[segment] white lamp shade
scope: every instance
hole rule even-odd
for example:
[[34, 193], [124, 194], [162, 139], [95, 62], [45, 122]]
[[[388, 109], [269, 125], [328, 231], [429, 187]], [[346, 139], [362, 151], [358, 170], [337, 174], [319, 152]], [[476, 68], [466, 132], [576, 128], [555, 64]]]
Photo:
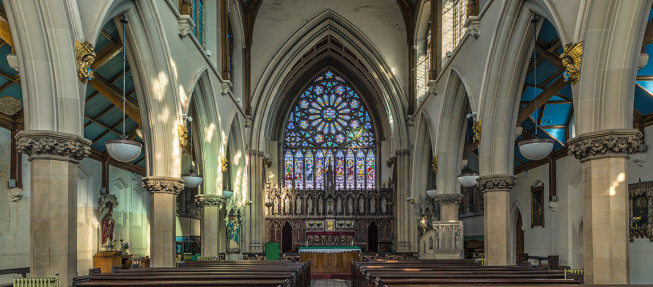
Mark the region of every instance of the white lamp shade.
[[224, 191], [223, 189], [222, 194], [224, 198], [229, 198], [233, 195], [233, 191], [225, 190]]
[[109, 140], [105, 142], [106, 148], [109, 154], [115, 159], [122, 162], [129, 162], [137, 158], [141, 152], [142, 144], [134, 141], [121, 139], [116, 139], [114, 140]]
[[476, 179], [479, 177], [478, 174], [472, 173], [467, 173], [465, 174], [461, 174], [458, 178], [459, 183], [463, 186], [466, 187], [471, 187], [476, 185], [477, 183]]
[[437, 194], [437, 190], [433, 189], [431, 190], [427, 190], [427, 195], [432, 198], [434, 198]]
[[192, 174], [182, 176], [182, 178], [185, 182], [185, 185], [190, 188], [194, 188], [198, 186], [202, 183], [203, 179], [203, 178], [194, 173], [190, 173]]
[[525, 157], [530, 160], [539, 160], [544, 158], [548, 156], [551, 152], [554, 146], [554, 139], [531, 139], [529, 140], [525, 140], [518, 143], [519, 149], [521, 154]]

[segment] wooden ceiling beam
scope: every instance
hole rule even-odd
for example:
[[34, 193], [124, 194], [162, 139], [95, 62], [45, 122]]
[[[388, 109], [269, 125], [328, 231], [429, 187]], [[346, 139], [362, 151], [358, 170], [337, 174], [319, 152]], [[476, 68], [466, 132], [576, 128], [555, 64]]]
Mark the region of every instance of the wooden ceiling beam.
[[92, 65], [92, 70], [96, 71], [103, 66], [112, 59], [124, 49], [121, 42], [117, 43], [113, 43], [109, 45], [97, 53], [96, 58]]
[[556, 81], [548, 87], [541, 92], [536, 98], [524, 107], [520, 108], [518, 117], [517, 122], [518, 125], [528, 118], [534, 112], [547, 102], [548, 100], [556, 94], [564, 87], [569, 84], [563, 80], [565, 79], [561, 77]]
[[[123, 110], [122, 96], [120, 91], [117, 89], [105, 79], [98, 75], [96, 75], [93, 79], [88, 81], [89, 85], [106, 97], [109, 101], [122, 110]], [[140, 128], [142, 125], [140, 114], [139, 107], [128, 100], [125, 105], [125, 114], [134, 120]]]

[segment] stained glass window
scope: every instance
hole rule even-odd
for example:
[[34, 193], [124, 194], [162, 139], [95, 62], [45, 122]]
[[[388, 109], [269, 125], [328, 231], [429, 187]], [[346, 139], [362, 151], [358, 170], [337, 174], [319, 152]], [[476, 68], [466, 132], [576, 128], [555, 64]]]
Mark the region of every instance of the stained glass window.
[[290, 114], [286, 125], [284, 143], [284, 158], [285, 184], [286, 188], [305, 189], [324, 189], [327, 169], [332, 166], [337, 189], [375, 189], [376, 138], [370, 116], [358, 93], [341, 77], [328, 70], [318, 77], [301, 93]]

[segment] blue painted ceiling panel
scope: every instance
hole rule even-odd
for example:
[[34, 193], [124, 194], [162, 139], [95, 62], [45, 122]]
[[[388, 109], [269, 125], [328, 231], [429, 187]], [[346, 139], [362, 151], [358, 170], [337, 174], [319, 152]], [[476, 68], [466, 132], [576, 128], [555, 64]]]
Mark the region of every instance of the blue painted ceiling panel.
[[[649, 82], [637, 81], [639, 86], [636, 85], [635, 92], [634, 104], [637, 111], [644, 115], [649, 115], [647, 114], [653, 113], [653, 95], [649, 92], [653, 90], [653, 82]], [[647, 90], [643, 90], [646, 86]]]
[[547, 104], [544, 108], [544, 113], [542, 118], [541, 125], [566, 125], [569, 115], [572, 111], [572, 104]]

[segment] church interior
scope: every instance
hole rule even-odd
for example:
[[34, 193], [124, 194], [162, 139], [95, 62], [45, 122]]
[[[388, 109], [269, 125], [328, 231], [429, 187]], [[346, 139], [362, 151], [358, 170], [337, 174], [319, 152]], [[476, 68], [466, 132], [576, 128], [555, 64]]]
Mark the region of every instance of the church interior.
[[653, 284], [653, 159], [647, 160], [653, 129], [653, 0], [101, 0], [0, 0], [0, 286], [315, 286], [582, 285]]

